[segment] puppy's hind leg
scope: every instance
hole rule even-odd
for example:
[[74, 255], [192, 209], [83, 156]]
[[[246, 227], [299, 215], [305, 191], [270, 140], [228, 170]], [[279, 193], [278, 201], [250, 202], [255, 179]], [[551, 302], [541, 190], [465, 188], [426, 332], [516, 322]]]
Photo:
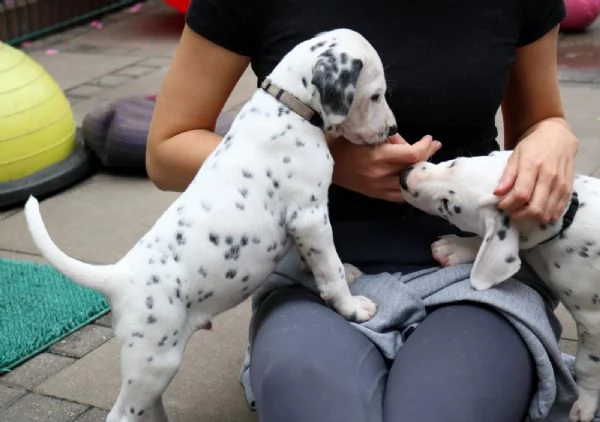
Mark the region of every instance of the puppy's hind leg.
[[598, 408], [600, 397], [600, 335], [591, 335], [578, 325], [578, 334], [579, 338], [575, 366], [576, 379], [579, 397], [572, 407], [569, 418], [570, 422], [591, 422], [594, 418]]
[[351, 271], [344, 266], [339, 257], [335, 248], [332, 230], [325, 207], [319, 207], [299, 214], [289, 229], [297, 235], [298, 240], [296, 245], [312, 271], [321, 297], [325, 302], [347, 319], [357, 322], [363, 322], [368, 320], [376, 313], [376, 304], [367, 298], [362, 296], [352, 296], [347, 283], [347, 271], [355, 275], [355, 271]]
[[170, 327], [158, 336], [151, 332], [144, 332], [140, 330], [133, 330], [129, 333], [128, 338], [122, 339], [121, 358], [121, 368], [122, 380], [120, 393], [112, 409], [107, 418], [107, 422], [168, 422], [168, 417], [162, 401], [162, 395], [179, 369], [186, 343], [191, 333], [183, 327], [176, 329]]

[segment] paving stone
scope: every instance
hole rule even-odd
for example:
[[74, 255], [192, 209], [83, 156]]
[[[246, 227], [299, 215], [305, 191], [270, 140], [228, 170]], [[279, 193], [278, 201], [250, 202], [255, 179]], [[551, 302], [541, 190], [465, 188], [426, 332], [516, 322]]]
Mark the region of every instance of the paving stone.
[[105, 327], [110, 328], [112, 328], [112, 315], [111, 311], [100, 318], [94, 321], [94, 324]]
[[63, 90], [68, 90], [91, 80], [96, 79], [122, 68], [139, 61], [140, 57], [124, 56], [111, 56], [109, 61], [103, 54], [94, 54], [72, 53], [64, 51], [57, 47], [60, 53], [50, 56], [45, 54], [45, 50], [37, 51], [30, 54], [32, 58], [45, 68], [48, 72], [59, 84]]
[[57, 373], [74, 362], [75, 360], [71, 358], [56, 355], [48, 353], [41, 353], [2, 377], [2, 381], [7, 384], [18, 386], [28, 389], [32, 389], [37, 385], [52, 375]]
[[576, 355], [577, 347], [577, 341], [571, 340], [561, 339], [559, 343], [560, 348], [562, 352], [575, 356]]
[[1, 221], [15, 214], [21, 210], [18, 208], [14, 209], [8, 209], [4, 211], [0, 211], [0, 221]]
[[162, 57], [151, 57], [139, 63], [141, 65], [159, 68], [164, 67], [170, 66], [171, 60], [170, 58]]
[[90, 98], [88, 97], [84, 97], [73, 95], [67, 94], [66, 96], [72, 108], [75, 105], [85, 101]]
[[113, 87], [117, 87], [131, 81], [132, 79], [131, 77], [123, 75], [108, 74], [100, 77], [89, 82], [91, 84], [100, 85], [98, 86], [111, 88]]
[[121, 75], [128, 76], [133, 78], [137, 78], [143, 76], [152, 72], [156, 70], [156, 68], [147, 66], [133, 65], [125, 68], [121, 69], [114, 73], [116, 75]]
[[39, 255], [20, 252], [9, 251], [0, 249], [0, 258], [12, 259], [15, 260], [28, 261], [37, 263], [46, 264], [47, 262], [43, 256]]
[[112, 337], [112, 330], [108, 328], [91, 324], [84, 327], [77, 331], [50, 347], [49, 351], [56, 354], [76, 358], [81, 358], [104, 343]]
[[106, 49], [104, 46], [96, 44], [83, 42], [84, 43], [72, 43], [64, 50], [73, 53], [96, 54], [100, 54], [104, 53]]
[[0, 422], [68, 422], [73, 421], [88, 408], [88, 406], [70, 402], [63, 400], [32, 393], [24, 397], [7, 409], [0, 413]]
[[20, 398], [28, 392], [19, 388], [12, 387], [10, 386], [4, 385], [0, 383], [0, 410], [7, 408], [15, 402]]
[[95, 408], [91, 408], [79, 416], [76, 420], [76, 422], [105, 422], [107, 416], [109, 411], [103, 409]]
[[73, 96], [78, 97], [94, 97], [106, 89], [97, 85], [92, 85], [84, 84], [79, 86], [78, 86], [67, 91], [67, 96], [69, 97]]
[[577, 340], [577, 329], [576, 324], [571, 315], [569, 311], [565, 308], [562, 303], [556, 308], [555, 314], [560, 321], [563, 329], [561, 334], [561, 338], [569, 340]]

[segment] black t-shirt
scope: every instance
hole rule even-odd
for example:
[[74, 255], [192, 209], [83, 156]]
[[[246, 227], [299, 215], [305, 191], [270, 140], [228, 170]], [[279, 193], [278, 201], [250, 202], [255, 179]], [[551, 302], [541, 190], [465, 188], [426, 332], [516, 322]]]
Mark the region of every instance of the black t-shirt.
[[[357, 30], [371, 42], [382, 58], [389, 86], [388, 101], [396, 117], [400, 134], [411, 143], [428, 134], [441, 141], [444, 148], [433, 157], [433, 161], [441, 161], [459, 155], [482, 155], [498, 148], [495, 115], [503, 98], [516, 48], [535, 41], [560, 22], [565, 15], [564, 0], [247, 0], [192, 0], [185, 20], [190, 28], [204, 37], [236, 53], [249, 56], [259, 84], [285, 54], [298, 43], [328, 29], [343, 27]], [[330, 188], [330, 215], [339, 252], [343, 259], [364, 264], [432, 264], [428, 244], [440, 234], [455, 231], [447, 223], [436, 217], [426, 216], [408, 206], [365, 197], [337, 186]]]

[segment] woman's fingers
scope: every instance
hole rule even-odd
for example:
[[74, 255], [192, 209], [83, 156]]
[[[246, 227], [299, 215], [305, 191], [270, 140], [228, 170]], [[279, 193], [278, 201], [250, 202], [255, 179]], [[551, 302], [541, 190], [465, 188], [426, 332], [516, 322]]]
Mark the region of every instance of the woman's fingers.
[[377, 148], [378, 160], [399, 165], [410, 165], [420, 161], [428, 160], [431, 156], [441, 148], [441, 143], [433, 139], [430, 135], [426, 135], [420, 140], [413, 144], [403, 143], [400, 142], [396, 143], [384, 144]]

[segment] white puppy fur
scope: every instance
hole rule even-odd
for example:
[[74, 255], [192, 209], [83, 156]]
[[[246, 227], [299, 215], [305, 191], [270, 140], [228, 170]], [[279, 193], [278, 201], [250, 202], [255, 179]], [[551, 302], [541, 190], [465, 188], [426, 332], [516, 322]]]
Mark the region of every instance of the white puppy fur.
[[[168, 420], [161, 396], [177, 371], [188, 339], [196, 329], [206, 327], [214, 316], [239, 304], [256, 290], [294, 244], [314, 274], [321, 297], [344, 317], [359, 322], [369, 320], [376, 311], [376, 304], [364, 297], [351, 295], [343, 265], [334, 247], [327, 204], [333, 166], [324, 132], [334, 132], [358, 144], [377, 144], [385, 141], [389, 132], [395, 131], [395, 119], [385, 99], [386, 83], [380, 58], [369, 42], [353, 30], [339, 29], [321, 34], [296, 46], [286, 55], [269, 76], [270, 80], [319, 113], [323, 121], [323, 129], [309, 123], [262, 89], [257, 90], [241, 111], [221, 143], [207, 159], [189, 186], [127, 254], [117, 263], [110, 265], [91, 265], [67, 256], [52, 241], [42, 220], [37, 200], [31, 196], [25, 208], [28, 226], [35, 243], [47, 260], [72, 280], [105, 294], [111, 302], [115, 335], [122, 344], [121, 357], [122, 386], [118, 398], [107, 419], [111, 422]], [[361, 273], [348, 266], [350, 276], [355, 277]]]
[[562, 231], [563, 218], [545, 226], [531, 221], [519, 222], [504, 214], [496, 205], [500, 198], [494, 196], [493, 192], [499, 181], [511, 151], [500, 151], [487, 156], [463, 158], [435, 164], [425, 162], [417, 164], [401, 174], [401, 183], [404, 196], [410, 204], [426, 212], [444, 218], [465, 232], [474, 233], [477, 237], [463, 238], [452, 235], [443, 236], [431, 245], [433, 255], [443, 266], [474, 262], [471, 277], [472, 286], [476, 289], [488, 289], [514, 275], [520, 269], [522, 257], [529, 264], [543, 281], [553, 290], [573, 316], [577, 324], [579, 342], [575, 365], [579, 395], [578, 401], [572, 406], [570, 422], [591, 422], [596, 412], [600, 393], [600, 248], [600, 180], [580, 175], [575, 178], [574, 187], [579, 203], [572, 224]]

